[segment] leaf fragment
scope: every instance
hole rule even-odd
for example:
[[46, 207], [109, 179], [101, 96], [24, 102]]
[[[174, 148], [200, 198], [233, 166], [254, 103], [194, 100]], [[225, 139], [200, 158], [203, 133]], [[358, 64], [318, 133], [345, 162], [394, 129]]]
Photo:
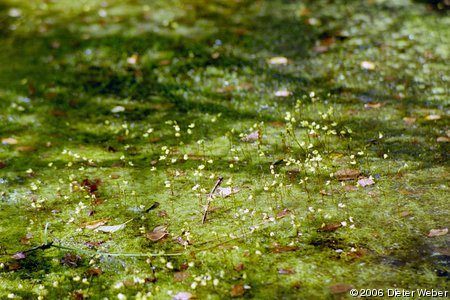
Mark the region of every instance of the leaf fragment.
[[186, 271], [182, 271], [174, 273], [174, 281], [177, 282], [181, 282], [188, 278], [189, 277], [189, 273]]
[[316, 231], [321, 232], [331, 232], [335, 231], [343, 226], [342, 225], [341, 223], [333, 223], [331, 224], [322, 224], [321, 228], [320, 228]]
[[434, 237], [446, 235], [448, 232], [448, 228], [444, 228], [440, 229], [431, 229], [428, 234], [427, 237]]
[[104, 219], [95, 220], [83, 223], [82, 226], [83, 227], [87, 229], [95, 229], [101, 226], [106, 224], [109, 220], [108, 218], [102, 218]]
[[411, 125], [415, 123], [416, 122], [416, 118], [414, 117], [404, 117], [403, 120], [404, 123], [408, 125]]
[[245, 288], [241, 285], [233, 285], [230, 292], [230, 296], [234, 298], [243, 296], [245, 293], [246, 292]]
[[95, 231], [102, 231], [106, 233], [113, 233], [118, 231], [126, 227], [126, 224], [132, 221], [134, 219], [130, 219], [124, 223], [118, 225], [108, 226], [101, 226], [97, 227]]
[[330, 290], [332, 294], [340, 294], [345, 293], [352, 289], [353, 287], [353, 285], [349, 284], [339, 283], [330, 287]]
[[146, 238], [152, 241], [156, 241], [160, 240], [168, 235], [167, 227], [163, 225], [153, 228], [155, 229], [151, 232], [146, 234]]
[[287, 275], [295, 274], [296, 272], [292, 269], [294, 268], [278, 268], [277, 271], [278, 274]]
[[36, 148], [32, 146], [18, 146], [17, 148], [16, 146], [16, 151], [21, 152], [32, 152], [36, 151]]
[[299, 250], [300, 249], [296, 246], [286, 246], [276, 245], [270, 250], [274, 253], [279, 253], [290, 252]]
[[360, 174], [361, 174], [359, 170], [355, 169], [340, 169], [335, 172], [334, 175], [339, 181], [345, 181], [357, 179]]

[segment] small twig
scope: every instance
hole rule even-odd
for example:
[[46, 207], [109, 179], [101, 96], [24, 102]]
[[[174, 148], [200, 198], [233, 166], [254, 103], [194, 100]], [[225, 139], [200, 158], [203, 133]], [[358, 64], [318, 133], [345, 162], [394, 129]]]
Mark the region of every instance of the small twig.
[[50, 248], [54, 246], [53, 243], [54, 242], [49, 242], [51, 243], [46, 244], [48, 243], [38, 246], [34, 247], [28, 250], [21, 252], [23, 253], [27, 253], [35, 251], [41, 249], [41, 250], [45, 250]]
[[209, 208], [210, 203], [212, 199], [212, 197], [214, 193], [221, 183], [223, 179], [223, 178], [221, 175], [216, 182], [210, 193], [208, 195], [208, 201], [204, 209], [204, 211], [202, 219], [202, 224], [204, 224], [206, 220], [207, 214], [207, 212]]

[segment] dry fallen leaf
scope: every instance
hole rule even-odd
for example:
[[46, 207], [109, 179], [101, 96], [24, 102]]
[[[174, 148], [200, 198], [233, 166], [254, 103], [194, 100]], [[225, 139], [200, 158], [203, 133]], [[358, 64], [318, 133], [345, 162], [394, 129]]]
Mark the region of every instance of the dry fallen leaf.
[[369, 102], [365, 104], [364, 107], [367, 108], [379, 108], [385, 105], [385, 103], [375, 102]]
[[375, 68], [375, 64], [373, 62], [367, 61], [363, 61], [362, 63], [361, 61], [361, 65], [360, 63], [361, 68], [368, 70], [374, 70]]
[[238, 264], [234, 266], [234, 270], [238, 272], [241, 272], [245, 268], [243, 263], [238, 263]]
[[344, 181], [356, 179], [360, 174], [360, 171], [355, 169], [340, 169], [335, 172], [334, 175], [339, 181]]
[[80, 226], [88, 229], [95, 229], [101, 226], [106, 224], [109, 220], [110, 219], [105, 218], [103, 219], [102, 219], [86, 222]]
[[153, 228], [155, 229], [151, 232], [146, 234], [146, 238], [152, 241], [156, 241], [160, 240], [168, 235], [167, 227], [163, 225]]
[[324, 224], [316, 231], [321, 232], [331, 232], [335, 231], [341, 227], [342, 227], [342, 224], [340, 223], [335, 223], [331, 224]]
[[86, 274], [90, 276], [98, 276], [102, 274], [103, 272], [101, 268], [99, 267], [93, 267], [95, 268], [91, 268], [86, 271]]
[[279, 253], [295, 251], [299, 250], [300, 249], [296, 246], [283, 246], [277, 245], [270, 250], [274, 253]]
[[0, 161], [0, 169], [5, 168], [6, 167], [6, 163], [2, 161]]
[[110, 226], [101, 226], [97, 227], [95, 231], [102, 231], [106, 233], [113, 233], [118, 231], [124, 228], [125, 228], [126, 224], [132, 221], [134, 219], [130, 219], [124, 223], [118, 225]]
[[278, 268], [277, 270], [278, 274], [288, 275], [295, 274], [295, 271], [291, 268]]
[[374, 180], [373, 179], [371, 175], [369, 178], [363, 178], [358, 180], [357, 183], [361, 186], [363, 187], [368, 186], [375, 184]]
[[448, 232], [448, 228], [445, 228], [441, 229], [431, 229], [427, 236], [430, 237], [434, 237], [446, 235]]
[[289, 60], [285, 57], [281, 57], [282, 56], [278, 57], [273, 57], [269, 59], [269, 64], [276, 65], [284, 65], [288, 64]]
[[414, 215], [414, 213], [410, 211], [402, 211], [404, 212], [400, 212], [399, 215], [402, 217], [406, 217]]
[[16, 146], [16, 151], [21, 152], [32, 152], [36, 151], [36, 148], [31, 146], [18, 146], [17, 148]]
[[338, 294], [345, 293], [352, 289], [353, 287], [352, 285], [348, 284], [338, 283], [340, 284], [336, 284], [330, 287], [330, 290], [332, 294]]
[[291, 213], [289, 209], [286, 208], [284, 209], [278, 213], [276, 217], [279, 219], [284, 217], [290, 215]]
[[405, 124], [410, 125], [414, 124], [416, 122], [416, 118], [414, 117], [404, 117], [403, 120]]
[[189, 277], [189, 273], [186, 271], [182, 271], [174, 273], [174, 281], [177, 282], [181, 282], [188, 278]]
[[241, 285], [233, 285], [230, 292], [231, 297], [240, 297], [244, 295], [245, 293], [245, 288]]

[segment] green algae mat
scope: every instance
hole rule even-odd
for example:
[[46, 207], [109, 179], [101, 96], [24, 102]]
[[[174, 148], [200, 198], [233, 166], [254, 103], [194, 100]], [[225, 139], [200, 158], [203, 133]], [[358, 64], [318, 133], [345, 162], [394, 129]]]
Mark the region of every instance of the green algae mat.
[[443, 1], [435, 5], [424, 2], [374, 0], [370, 1], [192, 0], [31, 1], [5, 0], [0, 3], [0, 299], [320, 299], [449, 297], [449, 206], [450, 20]]

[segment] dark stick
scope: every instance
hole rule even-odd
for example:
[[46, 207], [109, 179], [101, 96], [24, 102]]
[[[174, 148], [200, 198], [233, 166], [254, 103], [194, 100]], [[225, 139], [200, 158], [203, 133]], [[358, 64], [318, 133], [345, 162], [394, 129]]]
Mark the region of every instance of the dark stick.
[[203, 215], [202, 220], [202, 224], [204, 224], [206, 220], [207, 212], [209, 208], [210, 203], [212, 199], [212, 197], [214, 193], [221, 183], [223, 179], [224, 178], [220, 176], [216, 182], [210, 193], [208, 195], [208, 201], [206, 206], [205, 206]]

